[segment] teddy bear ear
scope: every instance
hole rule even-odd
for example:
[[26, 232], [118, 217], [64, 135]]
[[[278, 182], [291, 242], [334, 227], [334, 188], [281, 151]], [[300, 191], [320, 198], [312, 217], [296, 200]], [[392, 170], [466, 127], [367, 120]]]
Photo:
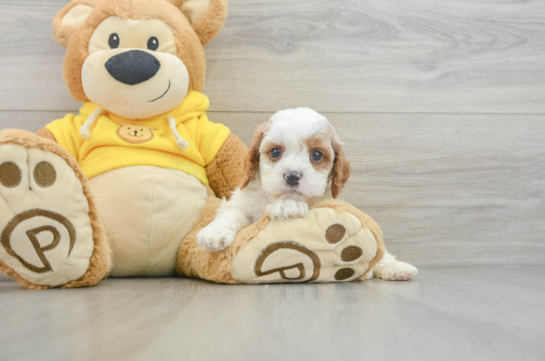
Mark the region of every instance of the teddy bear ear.
[[181, 10], [191, 25], [198, 36], [202, 44], [205, 45], [211, 41], [220, 31], [224, 25], [227, 14], [227, 0], [171, 0], [172, 4]]
[[69, 38], [82, 26], [96, 6], [102, 1], [100, 0], [74, 0], [67, 4], [62, 10], [58, 12], [53, 21], [53, 39], [59, 44], [65, 47], [67, 46]]

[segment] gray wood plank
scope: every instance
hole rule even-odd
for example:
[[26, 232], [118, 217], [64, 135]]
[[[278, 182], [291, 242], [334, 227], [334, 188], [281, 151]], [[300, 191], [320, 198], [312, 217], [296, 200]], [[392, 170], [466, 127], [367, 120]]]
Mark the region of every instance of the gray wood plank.
[[[542, 264], [545, 260], [545, 221], [545, 147], [544, 116], [415, 114], [351, 114], [325, 113], [345, 142], [346, 153], [353, 167], [352, 176], [342, 197], [373, 217], [382, 226], [387, 247], [403, 259], [419, 265], [460, 265], [498, 263], [515, 264]], [[268, 114], [250, 114], [222, 113], [209, 115], [219, 117], [248, 143], [256, 126], [268, 118]]]
[[[364, 0], [312, 0], [290, 1], [260, 0], [230, 0], [230, 15], [226, 26], [218, 38], [207, 47], [208, 63], [208, 77], [205, 92], [212, 100], [212, 109], [218, 111], [272, 111], [293, 106], [309, 106], [321, 111], [339, 112], [523, 113], [545, 113], [545, 72], [542, 65], [545, 61], [545, 3], [541, 1], [497, 0], [462, 1], [439, 0], [389, 1]], [[0, 110], [68, 110], [76, 107], [63, 82], [61, 65], [64, 49], [52, 42], [50, 23], [53, 15], [68, 1], [64, 0], [1, 0], [0, 8]]]
[[2, 322], [0, 333], [0, 358], [12, 360], [42, 359], [47, 360], [147, 360], [151, 359], [224, 360], [358, 360], [366, 359], [387, 360], [542, 360], [545, 355], [543, 343], [545, 314], [542, 305], [545, 300], [544, 267], [524, 267], [508, 268], [489, 266], [477, 267], [423, 269], [413, 282], [388, 282], [372, 280], [361, 283], [309, 285], [228, 286], [187, 279], [109, 279], [90, 289], [35, 291], [24, 291], [13, 281], [0, 277], [0, 318]]
[[[545, 221], [545, 133], [543, 116], [517, 115], [383, 114], [357, 114], [326, 113], [344, 141], [347, 155], [352, 164], [353, 173], [342, 198], [370, 215], [382, 226], [387, 247], [402, 259], [420, 266], [467, 265], [478, 264], [543, 264], [545, 260]], [[255, 127], [268, 119], [270, 113], [250, 113], [210, 112], [209, 117], [212, 121], [225, 123], [249, 145]], [[22, 128], [35, 131], [51, 120], [64, 116], [63, 112], [0, 112], [0, 124], [2, 128]]]

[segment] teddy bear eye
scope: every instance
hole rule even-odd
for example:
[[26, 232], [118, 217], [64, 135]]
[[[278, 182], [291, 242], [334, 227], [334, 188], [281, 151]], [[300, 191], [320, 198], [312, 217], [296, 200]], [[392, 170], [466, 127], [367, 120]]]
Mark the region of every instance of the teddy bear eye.
[[153, 51], [157, 50], [159, 46], [159, 42], [157, 38], [155, 37], [150, 37], [147, 44], [148, 49]]
[[312, 160], [316, 161], [317, 162], [321, 161], [323, 157], [323, 155], [322, 153], [318, 151], [314, 151], [312, 154]]
[[275, 148], [273, 149], [272, 149], [270, 153], [272, 158], [275, 159], [280, 157], [281, 155], [281, 150], [279, 148]]
[[114, 49], [119, 47], [120, 40], [118, 34], [116, 33], [112, 33], [109, 38], [108, 43], [111, 49]]

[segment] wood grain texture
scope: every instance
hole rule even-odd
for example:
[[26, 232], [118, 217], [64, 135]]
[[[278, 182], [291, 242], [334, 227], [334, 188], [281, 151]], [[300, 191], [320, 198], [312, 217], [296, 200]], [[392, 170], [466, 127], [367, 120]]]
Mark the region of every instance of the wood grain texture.
[[[465, 0], [461, 1], [439, 0], [311, 0], [289, 1], [265, 0], [230, 0], [230, 14], [226, 25], [220, 36], [207, 47], [208, 73], [205, 92], [212, 100], [212, 109], [216, 111], [272, 111], [295, 106], [310, 106], [320, 111], [339, 112], [519, 113], [545, 113], [545, 18], [545, 2], [537, 0]], [[51, 39], [51, 19], [68, 0], [1, 0], [0, 8], [0, 110], [69, 110], [77, 106], [70, 96], [61, 77], [64, 49]]]
[[[353, 114], [325, 113], [345, 142], [346, 155], [351, 162], [353, 172], [342, 198], [372, 216], [382, 227], [387, 247], [402, 259], [420, 265], [517, 264], [543, 264], [545, 260], [545, 202], [545, 130], [542, 116], [422, 114]], [[249, 144], [255, 126], [268, 119], [269, 114], [255, 114], [217, 113], [210, 116], [228, 125]]]
[[[345, 142], [346, 154], [352, 165], [353, 172], [342, 198], [372, 216], [382, 227], [387, 247], [401, 259], [422, 266], [489, 264], [543, 264], [545, 260], [545, 221], [545, 134], [542, 116], [516, 115], [386, 114], [359, 114], [325, 113]], [[226, 124], [249, 145], [255, 127], [269, 118], [269, 113], [237, 113], [209, 112], [210, 120]], [[65, 116], [63, 112], [0, 112], [0, 123], [6, 127], [23, 128], [34, 132], [51, 120]]]
[[423, 269], [412, 282], [388, 282], [377, 280], [346, 284], [243, 286], [216, 285], [197, 280], [179, 279], [109, 279], [90, 289], [24, 291], [13, 281], [0, 276], [0, 360], [148, 360], [153, 359], [212, 360], [401, 360], [414, 361], [459, 360], [543, 360], [545, 353], [543, 342], [545, 315], [543, 307], [545, 296], [544, 267], [527, 267], [507, 268], [489, 266], [481, 267]]

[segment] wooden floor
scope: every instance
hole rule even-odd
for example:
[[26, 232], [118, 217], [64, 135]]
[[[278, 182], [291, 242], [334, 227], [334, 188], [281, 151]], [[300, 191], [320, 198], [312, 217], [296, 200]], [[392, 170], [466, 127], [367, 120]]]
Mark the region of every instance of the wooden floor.
[[[249, 144], [254, 128], [279, 109], [308, 105], [330, 118], [342, 138], [354, 172], [342, 197], [375, 218], [383, 229], [388, 249], [422, 269], [415, 280], [407, 283], [390, 283], [374, 280], [358, 284], [320, 285], [221, 286], [188, 279], [107, 280], [92, 289], [38, 292], [22, 291], [15, 282], [0, 277], [0, 360], [35, 359], [60, 360], [136, 360], [141, 359], [236, 360], [545, 360], [545, 310], [545, 157], [545, 0], [230, 0], [229, 18], [221, 34], [206, 49], [208, 68], [204, 92], [211, 99], [210, 120], [224, 123]], [[69, 0], [0, 0], [0, 128], [18, 128], [34, 131], [69, 112], [76, 112], [80, 104], [72, 99], [62, 79], [63, 48], [51, 40], [51, 19]]]
[[242, 286], [218, 285], [196, 280], [182, 279], [110, 279], [90, 289], [54, 290], [45, 292], [21, 290], [16, 283], [0, 278], [0, 316], [2, 332], [1, 360], [220, 360], [403, 360], [407, 361], [466, 360], [545, 360], [545, 290], [544, 267], [514, 267], [482, 266], [423, 269], [415, 280], [408, 282], [388, 282], [377, 280], [345, 284]]

